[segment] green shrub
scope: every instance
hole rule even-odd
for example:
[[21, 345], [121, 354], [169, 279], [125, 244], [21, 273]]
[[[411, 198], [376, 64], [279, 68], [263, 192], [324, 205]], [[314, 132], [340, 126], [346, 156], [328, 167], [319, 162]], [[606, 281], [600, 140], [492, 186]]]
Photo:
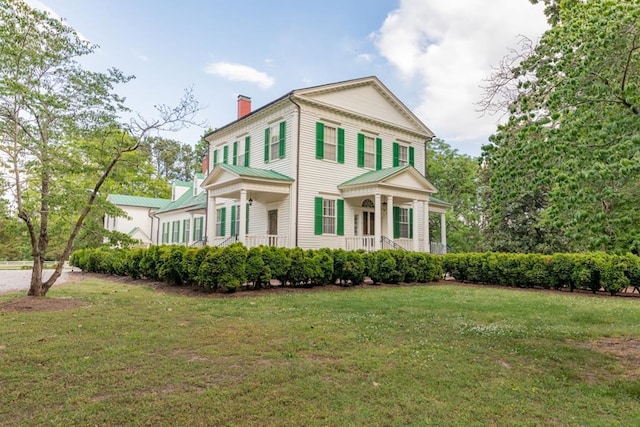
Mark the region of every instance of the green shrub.
[[185, 271], [183, 263], [183, 258], [187, 249], [185, 246], [167, 246], [162, 248], [160, 254], [160, 264], [158, 270], [158, 276], [160, 280], [171, 285], [180, 286], [184, 284], [188, 273]]
[[291, 264], [291, 259], [289, 255], [289, 248], [282, 248], [269, 246], [263, 248], [263, 259], [266, 265], [270, 267], [272, 277], [279, 281], [282, 285], [286, 285], [287, 277]]
[[264, 249], [263, 245], [258, 247], [249, 248], [247, 255], [246, 268], [247, 281], [251, 283], [255, 289], [259, 289], [263, 287], [269, 286], [272, 274], [271, 271], [271, 267], [264, 262]]

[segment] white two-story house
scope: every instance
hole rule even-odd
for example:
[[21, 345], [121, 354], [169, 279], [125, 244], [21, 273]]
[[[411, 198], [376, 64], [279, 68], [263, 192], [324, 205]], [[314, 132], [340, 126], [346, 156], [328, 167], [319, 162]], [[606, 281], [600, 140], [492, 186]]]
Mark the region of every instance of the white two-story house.
[[[425, 177], [425, 156], [428, 144], [435, 134], [374, 76], [295, 90], [252, 112], [249, 97], [238, 96], [238, 119], [206, 135], [209, 146], [207, 173], [201, 185], [206, 192], [206, 210], [203, 240], [210, 245], [222, 245], [239, 240], [249, 247], [261, 244], [305, 248], [335, 248], [372, 250], [399, 247], [410, 250], [442, 253], [446, 248], [445, 214], [450, 205], [433, 197], [437, 190]], [[441, 215], [441, 226], [433, 240], [429, 224], [429, 215]]]

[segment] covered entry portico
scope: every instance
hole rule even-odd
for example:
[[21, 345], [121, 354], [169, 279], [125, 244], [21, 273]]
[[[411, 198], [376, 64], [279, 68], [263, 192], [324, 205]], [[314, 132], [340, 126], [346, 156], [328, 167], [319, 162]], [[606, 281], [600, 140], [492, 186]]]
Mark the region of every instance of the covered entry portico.
[[[211, 246], [222, 245], [238, 241], [249, 247], [262, 245], [279, 246], [290, 246], [288, 224], [277, 219], [281, 216], [288, 218], [291, 210], [290, 193], [292, 178], [274, 171], [224, 164], [217, 165], [205, 179], [201, 186], [207, 191], [206, 243]], [[228, 228], [226, 218], [230, 218]], [[231, 212], [226, 213], [227, 205]]]
[[[438, 190], [414, 168], [409, 164], [365, 173], [338, 186], [343, 197], [353, 213], [353, 235], [345, 237], [345, 249], [354, 249], [375, 250], [400, 247], [407, 250], [442, 253], [446, 247], [446, 225], [444, 216], [447, 206], [434, 198], [435, 206], [431, 206], [431, 195]], [[434, 210], [441, 214], [441, 237], [442, 241], [435, 251], [430, 246], [429, 216]]]

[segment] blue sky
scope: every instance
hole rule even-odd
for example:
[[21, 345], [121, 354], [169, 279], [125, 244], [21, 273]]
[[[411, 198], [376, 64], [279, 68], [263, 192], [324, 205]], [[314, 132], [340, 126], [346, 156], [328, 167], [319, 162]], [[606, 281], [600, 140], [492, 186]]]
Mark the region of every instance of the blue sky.
[[[481, 97], [479, 85], [510, 47], [516, 47], [518, 33], [536, 39], [546, 27], [541, 8], [530, 5], [529, 0], [325, 0], [321, 1], [263, 0], [228, 1], [208, 0], [27, 0], [32, 6], [43, 8], [64, 19], [84, 37], [101, 47], [86, 63], [87, 67], [100, 71], [113, 66], [136, 76], [135, 80], [119, 88], [119, 93], [126, 96], [130, 107], [144, 115], [152, 115], [154, 104], [176, 104], [184, 88], [191, 87], [204, 108], [199, 118], [215, 129], [235, 119], [237, 94], [251, 96], [254, 110], [293, 89], [372, 75], [376, 75], [437, 135], [462, 152], [476, 156], [496, 125], [497, 117], [480, 117], [475, 104]], [[186, 143], [195, 143], [204, 130], [196, 127], [166, 136]]]

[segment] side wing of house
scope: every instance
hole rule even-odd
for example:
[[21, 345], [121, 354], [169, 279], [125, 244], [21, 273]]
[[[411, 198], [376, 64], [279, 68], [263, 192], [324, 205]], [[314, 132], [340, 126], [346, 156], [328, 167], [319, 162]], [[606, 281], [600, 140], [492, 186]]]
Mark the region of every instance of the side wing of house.
[[156, 227], [156, 222], [152, 214], [157, 210], [171, 202], [167, 199], [163, 199], [112, 194], [106, 199], [124, 211], [126, 217], [117, 217], [106, 215], [104, 221], [105, 230], [116, 231], [129, 235], [135, 239], [139, 240], [142, 244], [147, 245], [155, 243], [154, 234]]

